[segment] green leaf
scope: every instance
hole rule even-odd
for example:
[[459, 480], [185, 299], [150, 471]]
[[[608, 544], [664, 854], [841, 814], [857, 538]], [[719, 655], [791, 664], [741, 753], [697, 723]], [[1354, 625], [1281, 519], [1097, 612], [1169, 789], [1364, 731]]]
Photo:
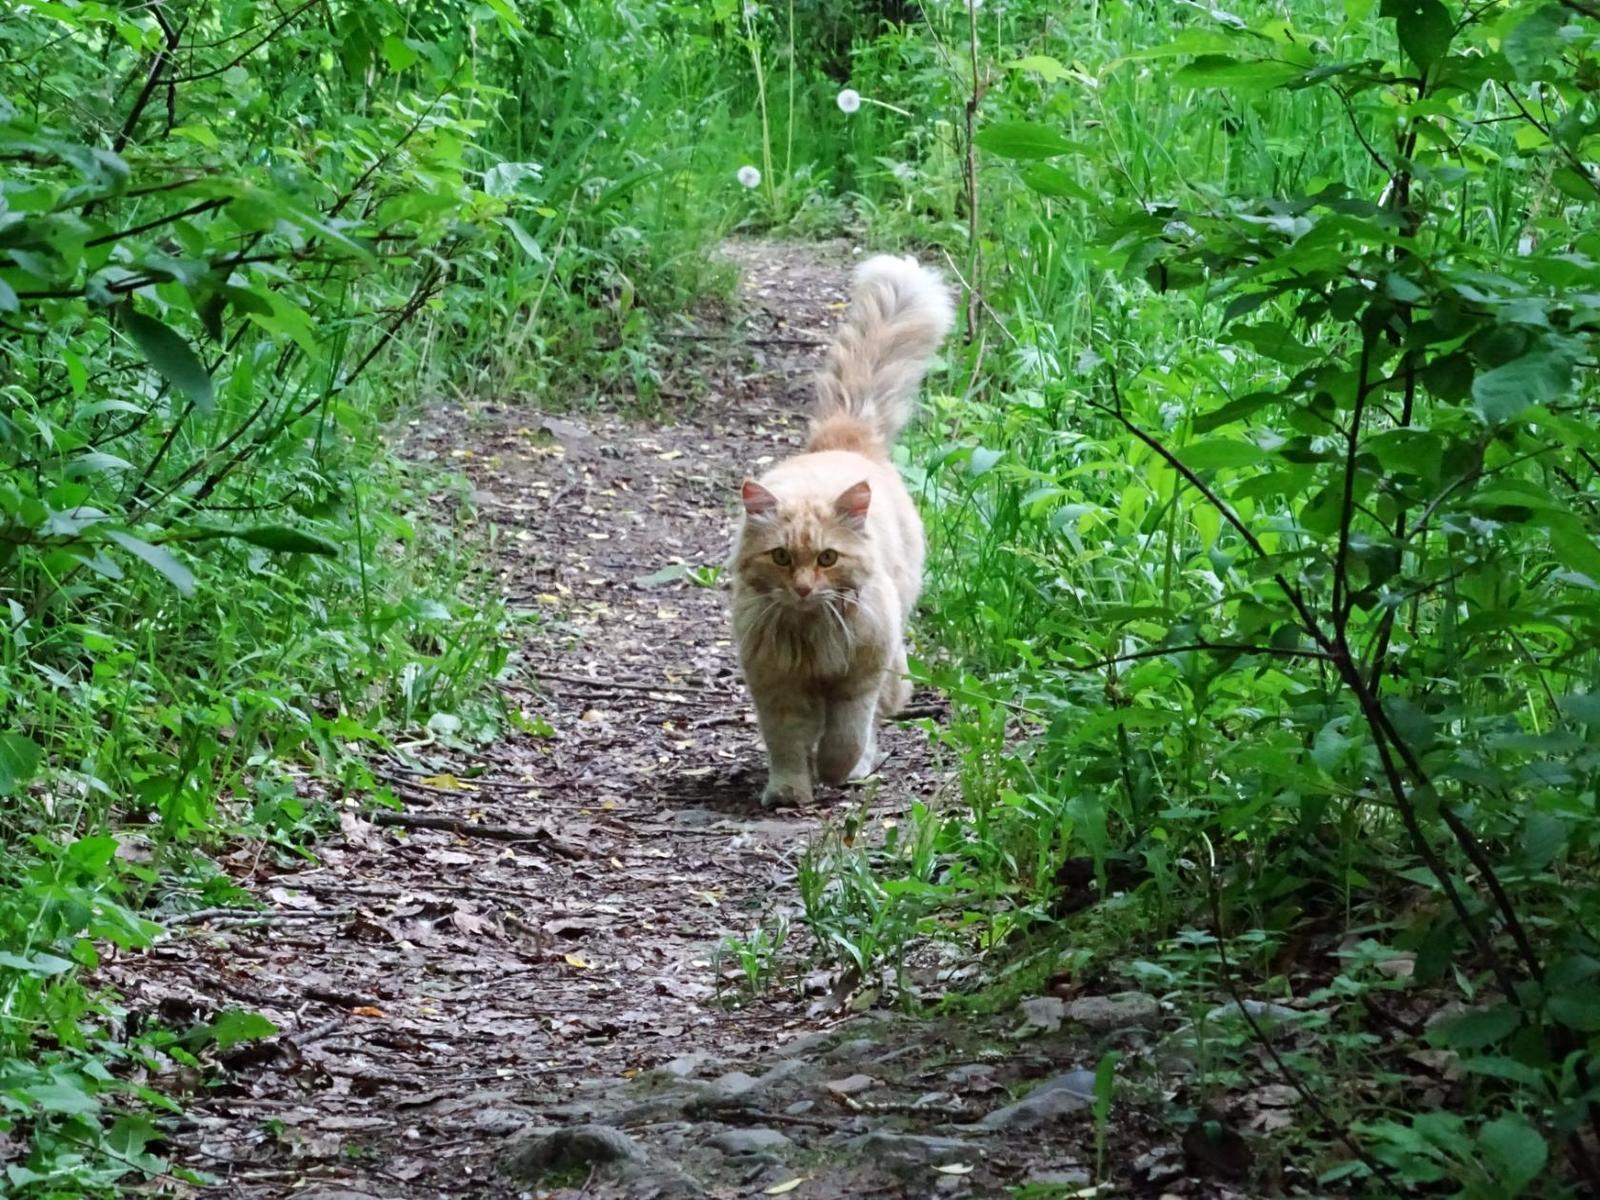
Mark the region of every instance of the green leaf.
[[1240, 92], [1266, 91], [1295, 81], [1304, 74], [1304, 68], [1288, 62], [1258, 59], [1240, 59], [1225, 55], [1203, 55], [1178, 70], [1173, 77], [1175, 83], [1196, 88], [1223, 88]]
[[1010, 61], [1003, 64], [1007, 69], [1023, 71], [1037, 75], [1049, 82], [1056, 82], [1068, 75], [1068, 70], [1060, 61], [1048, 55], [1036, 54]]
[[43, 749], [25, 734], [0, 732], [0, 796], [16, 793], [35, 776], [44, 755]]
[[282, 525], [264, 525], [245, 529], [229, 531], [227, 536], [280, 553], [311, 554], [335, 558], [340, 551], [337, 544], [316, 534]]
[[1520, 82], [1529, 82], [1536, 78], [1542, 69], [1560, 54], [1560, 31], [1567, 23], [1566, 13], [1560, 6], [1552, 4], [1538, 10], [1514, 27], [1503, 40], [1502, 51]]
[[1021, 178], [1026, 185], [1043, 195], [1076, 199], [1089, 203], [1099, 203], [1101, 198], [1081, 185], [1069, 174], [1059, 167], [1045, 163], [1036, 163], [1022, 171]]
[[279, 1031], [274, 1023], [258, 1013], [238, 1010], [224, 1012], [211, 1024], [210, 1029], [219, 1050], [225, 1050], [239, 1043], [271, 1037]]
[[672, 564], [646, 575], [636, 577], [633, 581], [635, 586], [648, 589], [662, 586], [682, 580], [687, 576], [690, 568], [683, 564]]
[[1454, 21], [1441, 0], [1402, 0], [1399, 4], [1393, 6], [1399, 40], [1406, 53], [1424, 72], [1447, 53], [1454, 34]]
[[1514, 420], [1530, 407], [1561, 398], [1570, 390], [1572, 379], [1572, 363], [1565, 355], [1542, 348], [1475, 376], [1471, 390], [1475, 409], [1488, 426], [1498, 426]]
[[417, 62], [420, 57], [419, 53], [404, 40], [393, 35], [384, 38], [382, 49], [383, 55], [391, 70], [397, 73], [402, 72]]
[[26, 957], [0, 950], [0, 966], [30, 974], [43, 977], [64, 973], [72, 968], [74, 964], [70, 960], [40, 952], [36, 952]]
[[1514, 1059], [1501, 1056], [1473, 1056], [1458, 1059], [1456, 1065], [1463, 1071], [1495, 1078], [1504, 1079], [1534, 1087], [1541, 1086], [1544, 1081], [1544, 1074], [1536, 1068]]
[[192, 572], [163, 547], [148, 543], [123, 531], [107, 530], [104, 535], [167, 578], [185, 596], [193, 595], [195, 587], [195, 579]]
[[1059, 156], [1072, 152], [1076, 146], [1053, 129], [1025, 122], [1000, 122], [987, 125], [977, 132], [974, 140], [980, 148], [1006, 158], [1017, 159], [1041, 159]]
[[187, 342], [164, 324], [129, 307], [123, 312], [122, 326], [140, 349], [149, 363], [181, 394], [191, 401], [201, 414], [209, 414], [214, 408], [214, 388], [211, 378]]
[[22, 1094], [46, 1112], [67, 1115], [86, 1115], [96, 1113], [100, 1107], [98, 1101], [81, 1087], [75, 1080], [59, 1079], [54, 1082], [22, 1089]]
[[1192, 443], [1177, 451], [1179, 459], [1187, 466], [1194, 470], [1246, 467], [1260, 462], [1267, 456], [1261, 448], [1249, 442], [1226, 438], [1213, 438]]
[[1516, 1008], [1508, 1004], [1502, 1004], [1493, 1008], [1468, 1013], [1438, 1030], [1438, 1036], [1445, 1046], [1459, 1050], [1472, 1050], [1499, 1043], [1517, 1028], [1520, 1022], [1520, 1014]]
[[1478, 1139], [1487, 1159], [1499, 1169], [1500, 1177], [1510, 1196], [1519, 1195], [1546, 1167], [1549, 1154], [1547, 1144], [1537, 1128], [1519, 1113], [1508, 1112], [1481, 1127]]

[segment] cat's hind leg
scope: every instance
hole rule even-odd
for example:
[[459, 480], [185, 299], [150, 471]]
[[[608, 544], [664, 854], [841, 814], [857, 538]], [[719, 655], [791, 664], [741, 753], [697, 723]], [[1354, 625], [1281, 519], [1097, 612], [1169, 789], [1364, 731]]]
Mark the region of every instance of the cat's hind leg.
[[889, 666], [884, 675], [877, 697], [878, 716], [885, 719], [891, 718], [903, 710], [910, 701], [912, 689], [905, 649], [902, 643], [897, 645]]

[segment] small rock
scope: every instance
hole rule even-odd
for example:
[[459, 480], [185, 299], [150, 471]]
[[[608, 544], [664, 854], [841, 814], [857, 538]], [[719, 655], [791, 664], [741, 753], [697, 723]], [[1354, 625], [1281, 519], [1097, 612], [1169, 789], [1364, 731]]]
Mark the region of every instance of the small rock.
[[828, 1091], [837, 1096], [849, 1096], [858, 1094], [878, 1086], [879, 1081], [870, 1076], [863, 1074], [855, 1074], [842, 1079], [831, 1081], [825, 1085]]
[[708, 1073], [710, 1068], [720, 1066], [724, 1060], [707, 1052], [693, 1052], [673, 1059], [655, 1068], [655, 1074], [662, 1077], [682, 1080]]
[[787, 1106], [783, 1111], [787, 1115], [796, 1116], [805, 1114], [813, 1110], [816, 1106], [814, 1101], [810, 1100], [801, 1100]]
[[1067, 1004], [1060, 998], [1048, 996], [1043, 996], [1022, 1000], [1020, 1007], [1028, 1027], [1046, 1032], [1058, 1031], [1067, 1012]]
[[836, 1036], [835, 1030], [825, 1029], [797, 1038], [778, 1047], [776, 1051], [777, 1056], [786, 1059], [812, 1056], [831, 1048]]
[[983, 1127], [992, 1130], [1032, 1128], [1081, 1112], [1092, 1103], [1095, 1073], [1087, 1071], [1074, 1071], [1058, 1075], [1046, 1080], [1021, 1100], [992, 1111], [978, 1123]]
[[849, 1061], [859, 1059], [869, 1054], [878, 1047], [874, 1039], [858, 1038], [840, 1044], [825, 1056], [827, 1060], [832, 1062]]
[[879, 1130], [851, 1140], [850, 1149], [890, 1171], [898, 1172], [956, 1161], [972, 1154], [972, 1146], [957, 1138], [897, 1133]]
[[1160, 1003], [1153, 997], [1137, 992], [1125, 992], [1113, 995], [1080, 997], [1066, 1006], [1065, 1014], [1068, 1019], [1099, 1032], [1110, 1032], [1153, 1023], [1160, 1018]]
[[564, 445], [582, 445], [593, 441], [595, 435], [585, 426], [575, 421], [552, 417], [544, 417], [540, 423], [539, 432], [556, 440]]
[[599, 1125], [579, 1125], [557, 1129], [535, 1131], [511, 1149], [505, 1161], [506, 1172], [519, 1180], [535, 1182], [549, 1171], [602, 1165], [636, 1165], [645, 1162], [644, 1152], [632, 1138], [615, 1129]]
[[728, 1156], [747, 1156], [784, 1150], [792, 1144], [789, 1138], [777, 1130], [761, 1127], [752, 1127], [726, 1130], [712, 1138], [709, 1144], [715, 1149]]
[[761, 1081], [745, 1072], [737, 1071], [728, 1072], [711, 1082], [711, 1093], [715, 1099], [725, 1101], [748, 1096], [759, 1088]]
[[[1296, 1021], [1303, 1015], [1300, 1011], [1283, 1004], [1247, 998], [1243, 1002], [1243, 1010], [1265, 1027]], [[1239, 1003], [1231, 1001], [1207, 1012], [1205, 1020], [1209, 1022], [1242, 1020]]]

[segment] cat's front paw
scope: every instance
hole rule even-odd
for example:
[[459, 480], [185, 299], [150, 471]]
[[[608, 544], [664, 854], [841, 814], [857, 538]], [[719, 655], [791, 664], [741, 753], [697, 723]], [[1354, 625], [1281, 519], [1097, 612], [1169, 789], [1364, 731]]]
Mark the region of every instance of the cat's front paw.
[[762, 807], [767, 808], [802, 806], [810, 803], [812, 796], [811, 788], [808, 782], [791, 779], [771, 778], [766, 785], [762, 797]]

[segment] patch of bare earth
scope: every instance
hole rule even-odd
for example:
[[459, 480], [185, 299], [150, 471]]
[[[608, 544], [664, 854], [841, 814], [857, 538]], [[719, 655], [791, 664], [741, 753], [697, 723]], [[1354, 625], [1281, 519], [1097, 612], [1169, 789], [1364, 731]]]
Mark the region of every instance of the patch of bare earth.
[[[551, 416], [527, 405], [491, 404], [430, 410], [407, 439], [417, 454], [453, 462], [472, 479], [480, 520], [495, 527], [493, 567], [512, 606], [531, 614], [504, 697], [532, 729], [471, 753], [422, 744], [374, 765], [407, 808], [400, 814], [355, 806], [310, 863], [248, 848], [227, 864], [264, 908], [191, 917], [150, 954], [111, 962], [103, 972], [135, 1008], [183, 1024], [241, 1008], [264, 1013], [281, 1032], [209, 1055], [194, 1075], [170, 1147], [175, 1159], [218, 1180], [200, 1192], [249, 1200], [550, 1196], [992, 1196], [1031, 1179], [1035, 1197], [1077, 1195], [1092, 1161], [1091, 1068], [1107, 1045], [1139, 1045], [1167, 1017], [1147, 998], [1054, 1031], [1051, 1019], [904, 1023], [818, 1001], [830, 980], [741, 999], [716, 948], [771, 913], [794, 910], [798, 858], [823, 824], [845, 804], [870, 804], [869, 826], [937, 793], [941, 782], [920, 728], [901, 724], [885, 734], [890, 756], [876, 791], [821, 793], [813, 810], [761, 811], [762, 753], [726, 631], [725, 594], [665, 571], [720, 563], [727, 549], [731, 498], [742, 474], [801, 444], [810, 377], [845, 301], [849, 254], [841, 247], [735, 244], [727, 251], [744, 270], [738, 326], [692, 335], [728, 345], [705, 393], [664, 424], [647, 425], [616, 414]], [[1156, 1160], [1138, 1181], [1153, 1194], [1187, 1173]], [[1229, 1195], [1221, 1183], [1183, 1194]], [[1133, 1128], [1117, 1140], [1146, 1148]]]

